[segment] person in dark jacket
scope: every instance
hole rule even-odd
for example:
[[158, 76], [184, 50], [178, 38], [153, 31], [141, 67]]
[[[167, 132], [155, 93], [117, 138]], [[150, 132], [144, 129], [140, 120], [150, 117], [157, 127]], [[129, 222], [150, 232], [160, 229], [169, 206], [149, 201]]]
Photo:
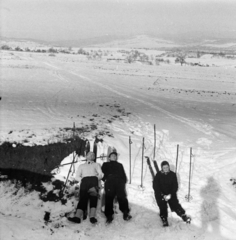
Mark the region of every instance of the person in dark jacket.
[[119, 208], [123, 214], [123, 219], [127, 221], [131, 219], [132, 218], [130, 214], [129, 215], [130, 210], [125, 187], [127, 180], [127, 178], [122, 164], [118, 162], [117, 161], [117, 154], [116, 152], [112, 152], [109, 154], [109, 158], [110, 162], [105, 162], [102, 166], [102, 170], [104, 175], [102, 179], [105, 183], [105, 215], [107, 219], [106, 223], [108, 224], [112, 222], [114, 213], [113, 206], [114, 198], [117, 197], [118, 205], [119, 203]]
[[185, 222], [190, 223], [191, 219], [185, 213], [185, 211], [180, 204], [177, 197], [178, 185], [176, 174], [172, 171], [171, 172], [169, 164], [166, 160], [161, 163], [161, 171], [158, 172], [154, 178], [153, 184], [153, 188], [155, 193], [155, 197], [160, 210], [160, 215], [161, 219], [163, 222], [163, 226], [168, 226], [168, 222], [167, 218], [168, 216], [167, 203], [172, 211], [176, 212], [176, 214], [182, 218]]

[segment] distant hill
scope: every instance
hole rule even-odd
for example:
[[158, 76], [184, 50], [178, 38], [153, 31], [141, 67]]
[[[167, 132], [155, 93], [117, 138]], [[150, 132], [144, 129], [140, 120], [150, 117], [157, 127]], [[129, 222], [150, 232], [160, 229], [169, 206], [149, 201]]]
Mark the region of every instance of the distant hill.
[[130, 38], [130, 36], [126, 36], [107, 35], [98, 37], [90, 38], [84, 38], [71, 40], [55, 41], [50, 43], [52, 44], [65, 47], [89, 47], [93, 45], [110, 43], [111, 42], [117, 40], [124, 40], [124, 41]]
[[146, 49], [169, 50], [202, 50], [225, 51], [236, 51], [236, 39], [232, 38], [231, 39], [221, 38], [216, 39], [211, 38], [207, 39], [198, 38], [194, 39], [190, 38], [182, 40], [180, 38], [176, 41], [165, 38], [159, 38], [152, 36], [145, 35], [131, 36], [110, 36], [106, 35], [108, 36], [103, 36], [94, 38], [82, 39], [63, 41], [47, 41], [49, 42], [32, 39], [15, 39], [1, 38], [1, 44], [9, 44], [14, 47], [18, 46], [25, 47], [71, 47], [78, 48], [91, 47], [110, 48], [133, 49]]
[[152, 37], [145, 35], [140, 35], [127, 39], [123, 40], [119, 40], [111, 41], [112, 42], [96, 45], [97, 46], [103, 47], [120, 48], [140, 48], [145, 49], [145, 48], [149, 49], [153, 49], [168, 48], [178, 47], [180, 46], [179, 44], [175, 44], [174, 42], [162, 39]]
[[103, 36], [95, 38], [81, 39], [76, 40], [52, 42], [50, 43], [56, 46], [73, 47], [106, 47], [111, 48], [144, 49], [156, 49], [165, 50], [181, 48], [206, 49], [210, 48], [218, 50], [220, 49], [225, 50], [236, 50], [236, 39], [232, 38], [228, 39], [224, 38], [203, 38], [199, 36], [199, 38], [191, 38], [191, 37], [183, 39], [180, 36], [179, 39], [172, 39], [171, 37], [159, 38], [153, 36], [143, 35], [136, 36]]

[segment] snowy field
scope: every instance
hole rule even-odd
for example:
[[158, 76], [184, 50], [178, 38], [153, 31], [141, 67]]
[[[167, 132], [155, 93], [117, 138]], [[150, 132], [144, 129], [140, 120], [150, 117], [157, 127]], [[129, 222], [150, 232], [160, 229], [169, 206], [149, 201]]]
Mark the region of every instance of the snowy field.
[[[59, 203], [40, 201], [37, 192], [28, 193], [23, 189], [14, 194], [16, 189], [8, 182], [0, 182], [0, 240], [23, 239], [82, 239], [166, 239], [186, 240], [199, 239], [236, 239], [236, 190], [229, 179], [236, 178], [236, 70], [235, 60], [204, 58], [194, 61], [208, 63], [210, 67], [195, 67], [171, 63], [150, 66], [137, 63], [133, 64], [91, 60], [82, 55], [57, 54], [53, 57], [47, 54], [1, 51], [1, 85], [0, 89], [1, 103], [1, 141], [19, 142], [26, 145], [41, 144], [58, 141], [62, 136], [61, 129], [72, 126], [90, 128], [90, 132], [84, 132], [81, 136], [88, 138], [92, 143], [96, 135], [103, 133], [104, 140], [108, 145], [115, 146], [119, 154], [119, 160], [124, 166], [129, 178], [129, 135], [132, 139], [132, 173], [131, 184], [127, 184], [128, 197], [133, 218], [130, 222], [124, 222], [119, 211], [115, 216], [114, 224], [105, 227], [105, 218], [98, 207], [97, 213], [99, 224], [93, 227], [88, 220], [78, 225], [70, 223], [59, 215], [73, 209], [73, 203], [69, 201], [64, 206]], [[154, 144], [153, 127], [156, 123], [157, 143], [155, 156], [159, 166], [162, 160], [168, 160], [175, 172], [176, 147], [179, 143], [178, 179], [179, 183], [178, 198], [192, 219], [192, 225], [187, 225], [174, 213], [169, 212], [170, 227], [163, 229], [152, 189], [152, 179], [146, 161], [144, 165], [144, 189], [139, 188], [141, 175], [142, 138], [145, 137], [145, 155], [153, 159], [153, 148]], [[187, 202], [185, 198], [188, 192], [190, 146], [193, 150], [193, 167], [191, 177], [191, 201]], [[50, 211], [52, 222], [45, 226], [43, 218], [45, 211]], [[63, 161], [71, 161], [71, 155]]]

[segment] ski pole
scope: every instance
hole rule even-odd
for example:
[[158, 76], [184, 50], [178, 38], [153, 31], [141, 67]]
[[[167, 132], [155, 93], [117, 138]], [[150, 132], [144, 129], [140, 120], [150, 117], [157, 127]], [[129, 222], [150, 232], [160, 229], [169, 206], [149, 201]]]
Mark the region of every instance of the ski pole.
[[176, 162], [176, 171], [175, 172], [177, 173], [178, 160], [179, 146], [180, 145], [177, 145], [177, 149]]
[[192, 161], [192, 146], [190, 149], [190, 164], [189, 177], [189, 196], [188, 194], [189, 197], [188, 198], [190, 202], [190, 197], [191, 183], [191, 169], [192, 165], [191, 167]]
[[[75, 162], [71, 162], [63, 164], [57, 166], [57, 168], [64, 166], [69, 165], [73, 163], [77, 163], [79, 161], [73, 161]], [[83, 160], [82, 159], [82, 161], [83, 161]], [[84, 161], [85, 161], [85, 160], [84, 159]]]
[[142, 161], [141, 174], [141, 186], [143, 189], [143, 171], [144, 157], [144, 136], [143, 138], [142, 151]]
[[155, 160], [156, 146], [156, 126], [154, 123], [154, 147], [153, 160]]
[[189, 180], [188, 195], [187, 194], [186, 198], [188, 201], [189, 202], [191, 197], [190, 194], [191, 186], [190, 188], [191, 182], [191, 168], [192, 154], [192, 146], [190, 149], [190, 161], [189, 176]]
[[129, 183], [131, 184], [131, 147], [132, 141], [131, 140], [131, 136], [129, 136], [129, 158], [130, 172], [130, 179]]

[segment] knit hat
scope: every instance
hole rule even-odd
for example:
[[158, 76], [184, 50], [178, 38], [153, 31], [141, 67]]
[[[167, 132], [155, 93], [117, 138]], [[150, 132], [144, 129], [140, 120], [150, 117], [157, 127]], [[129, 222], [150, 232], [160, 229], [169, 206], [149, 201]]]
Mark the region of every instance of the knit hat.
[[161, 166], [161, 168], [162, 170], [164, 165], [168, 165], [169, 167], [169, 163], [166, 161], [162, 161]]
[[118, 155], [117, 152], [114, 151], [110, 153], [108, 157], [111, 158], [109, 157], [113, 154], [117, 156]]

